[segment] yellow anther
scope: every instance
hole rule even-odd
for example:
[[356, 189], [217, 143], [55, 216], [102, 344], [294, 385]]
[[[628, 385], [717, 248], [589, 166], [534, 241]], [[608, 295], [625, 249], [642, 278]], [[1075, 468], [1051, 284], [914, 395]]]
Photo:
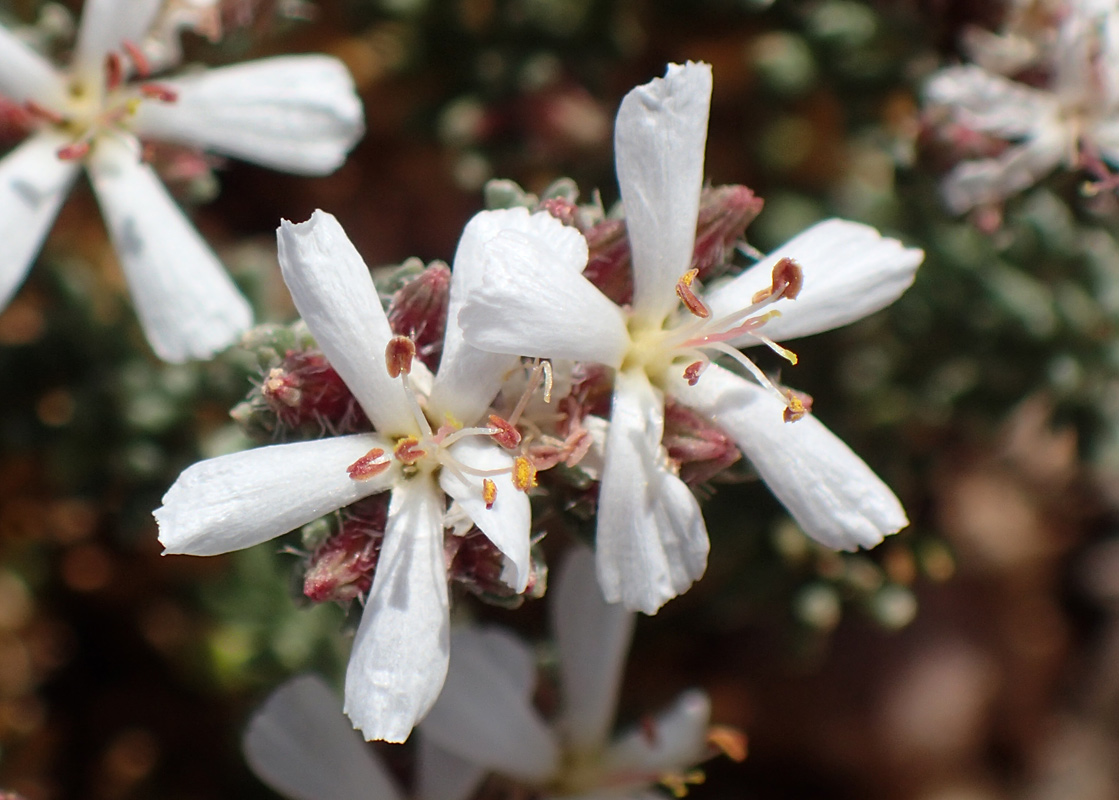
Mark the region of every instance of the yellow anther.
[[661, 776], [659, 782], [677, 798], [683, 798], [688, 794], [689, 786], [701, 785], [705, 780], [705, 775], [702, 770], [694, 769], [684, 773], [669, 773]]
[[727, 726], [716, 726], [709, 727], [707, 735], [707, 742], [735, 762], [742, 762], [747, 757], [747, 739], [745, 734], [737, 729]]
[[483, 479], [483, 488], [482, 495], [488, 509], [492, 509], [497, 495], [497, 488], [495, 482], [488, 478]]
[[522, 455], [514, 459], [514, 464], [511, 477], [514, 485], [518, 490], [526, 492], [538, 485], [537, 478], [537, 470], [529, 460]]

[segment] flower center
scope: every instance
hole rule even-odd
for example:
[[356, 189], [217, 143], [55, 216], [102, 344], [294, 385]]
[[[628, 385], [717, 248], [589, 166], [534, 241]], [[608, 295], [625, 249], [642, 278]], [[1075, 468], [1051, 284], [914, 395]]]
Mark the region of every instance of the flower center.
[[[100, 136], [129, 130], [133, 118], [143, 101], [170, 103], [178, 99], [173, 89], [145, 80], [150, 73], [149, 64], [139, 48], [127, 41], [122, 44], [123, 53], [109, 52], [100, 74], [73, 75], [61, 108], [48, 108], [33, 101], [26, 102], [26, 109], [35, 120], [66, 135], [71, 141], [58, 149], [57, 156], [64, 160], [84, 160]], [[130, 73], [140, 79], [139, 83], [125, 82]]]
[[773, 268], [770, 287], [757, 293], [749, 306], [713, 319], [710, 310], [691, 287], [698, 270], [690, 270], [677, 281], [676, 294], [691, 317], [673, 317], [667, 326], [662, 328], [638, 328], [630, 331], [631, 345], [623, 362], [622, 370], [643, 369], [654, 382], [668, 370], [684, 364], [683, 375], [693, 387], [713, 359], [725, 354], [745, 367], [760, 383], [779, 397], [787, 409], [786, 419], [799, 419], [807, 410], [800, 398], [776, 387], [760, 368], [729, 342], [747, 335], [765, 345], [792, 364], [797, 364], [797, 355], [764, 335], [761, 331], [766, 322], [781, 314], [771, 306], [781, 299], [795, 299], [802, 288], [803, 276], [801, 268], [792, 258], [782, 258]]

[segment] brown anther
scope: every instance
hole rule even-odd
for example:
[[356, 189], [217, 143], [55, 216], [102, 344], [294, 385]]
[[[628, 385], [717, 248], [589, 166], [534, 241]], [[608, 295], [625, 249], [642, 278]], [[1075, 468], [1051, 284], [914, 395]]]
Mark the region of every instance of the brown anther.
[[106, 55], [105, 62], [105, 76], [106, 88], [110, 91], [117, 89], [123, 83], [124, 75], [124, 66], [120, 54], [116, 52], [110, 52]]
[[496, 499], [497, 493], [497, 487], [493, 480], [486, 478], [483, 481], [483, 490], [482, 494], [485, 502], [487, 510], [492, 509]]
[[151, 68], [150, 63], [140, 48], [134, 43], [128, 40], [123, 40], [121, 46], [133, 64], [137, 75], [142, 79], [148, 77], [151, 73]]
[[676, 293], [678, 297], [688, 310], [694, 315], [701, 318], [706, 318], [710, 317], [710, 311], [690, 287], [698, 273], [698, 269], [692, 269], [683, 275], [676, 284]]
[[409, 337], [397, 335], [391, 338], [385, 350], [386, 368], [390, 377], [395, 379], [402, 373], [406, 374], [410, 373], [413, 359], [416, 352], [415, 344]]
[[520, 491], [527, 492], [532, 488], [537, 487], [537, 470], [527, 458], [523, 457], [517, 457], [514, 461], [513, 471], [511, 476], [513, 484]]
[[62, 147], [57, 150], [56, 154], [58, 158], [64, 161], [75, 161], [84, 158], [90, 151], [91, 147], [89, 142], [82, 140]]
[[52, 124], [60, 125], [65, 122], [65, 118], [56, 112], [46, 108], [32, 100], [26, 100], [24, 107], [28, 113], [37, 118]]
[[779, 260], [775, 265], [771, 274], [771, 286], [756, 293], [752, 299], [752, 303], [758, 303], [774, 295], [787, 299], [796, 299], [803, 286], [803, 271], [797, 262], [790, 258], [786, 257]]
[[408, 436], [400, 439], [397, 443], [394, 449], [394, 455], [398, 460], [407, 465], [412, 465], [421, 459], [426, 455], [426, 451], [419, 446], [419, 441], [416, 437]]
[[518, 429], [500, 416], [494, 415], [490, 415], [488, 419], [491, 427], [497, 429], [497, 433], [491, 434], [494, 440], [503, 447], [510, 449], [516, 448], [520, 444], [522, 437]]
[[787, 389], [785, 393], [787, 400], [785, 409], [783, 413], [783, 418], [785, 422], [796, 422], [811, 412], [813, 401], [812, 397], [805, 393]]
[[347, 472], [351, 478], [356, 481], [366, 480], [381, 474], [391, 466], [391, 460], [384, 458], [386, 452], [380, 448], [373, 448], [369, 452], [347, 467]]
[[732, 727], [715, 725], [710, 727], [707, 734], [707, 742], [735, 762], [742, 762], [747, 757], [747, 738], [744, 733]]
[[693, 363], [685, 368], [683, 375], [690, 386], [695, 386], [703, 372], [706, 368], [709, 362], [701, 360]]
[[148, 83], [139, 86], [139, 91], [143, 97], [165, 103], [173, 103], [177, 101], [178, 96], [176, 91], [169, 87], [158, 84]]

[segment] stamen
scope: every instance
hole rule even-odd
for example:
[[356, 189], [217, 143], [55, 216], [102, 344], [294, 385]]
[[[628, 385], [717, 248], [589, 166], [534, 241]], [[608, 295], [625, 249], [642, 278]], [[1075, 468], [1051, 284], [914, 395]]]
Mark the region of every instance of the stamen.
[[158, 84], [147, 83], [139, 85], [139, 91], [143, 97], [165, 103], [173, 103], [177, 101], [177, 92], [172, 88]]
[[794, 352], [778, 344], [772, 340], [755, 332], [753, 335], [760, 341], [765, 344], [776, 353], [794, 365], [798, 364], [798, 357]]
[[65, 118], [58, 113], [44, 107], [32, 100], [27, 100], [23, 107], [33, 116], [49, 123], [57, 125], [61, 125], [65, 122]]
[[491, 479], [487, 478], [483, 480], [483, 498], [486, 504], [487, 510], [492, 509], [496, 499], [497, 491], [496, 484]]
[[727, 726], [710, 726], [707, 735], [707, 742], [735, 762], [741, 762], [747, 757], [747, 739], [744, 733], [734, 728]]
[[394, 449], [394, 457], [406, 465], [411, 466], [427, 455], [426, 451], [420, 447], [420, 440], [413, 436], [407, 436], [400, 439], [397, 443]]
[[147, 78], [151, 73], [151, 67], [147, 58], [139, 47], [134, 43], [129, 40], [123, 40], [121, 46], [134, 66], [138, 77], [142, 79]]
[[706, 369], [710, 362], [707, 360], [700, 360], [689, 365], [684, 371], [683, 376], [688, 382], [690, 386], [695, 386], [704, 370]]
[[120, 55], [115, 52], [110, 52], [106, 55], [105, 62], [106, 88], [110, 91], [116, 90], [123, 83], [124, 73], [124, 66]]
[[538, 485], [537, 480], [537, 473], [536, 469], [530, 461], [524, 457], [518, 457], [514, 460], [514, 464], [511, 476], [514, 485], [519, 491], [527, 492]]
[[783, 413], [783, 418], [785, 422], [796, 422], [811, 412], [813, 402], [813, 398], [807, 394], [789, 389], [785, 391], [786, 403], [786, 408]]
[[753, 296], [752, 303], [757, 304], [772, 297], [774, 299], [780, 298], [795, 299], [803, 285], [803, 271], [797, 262], [790, 258], [786, 257], [779, 260], [772, 270], [771, 277], [771, 287], [761, 290]]
[[62, 147], [57, 150], [56, 154], [59, 159], [65, 161], [77, 161], [87, 156], [91, 148], [90, 142], [86, 140], [81, 140]]
[[674, 797], [683, 798], [689, 793], [689, 786], [701, 785], [705, 780], [705, 773], [699, 769], [694, 769], [684, 773], [668, 773], [660, 777], [659, 782], [669, 790]]
[[551, 362], [547, 360], [540, 362], [544, 372], [544, 397], [545, 403], [551, 404], [553, 384], [553, 374]]
[[698, 273], [698, 269], [692, 269], [683, 275], [676, 284], [676, 294], [689, 312], [698, 317], [706, 319], [710, 316], [710, 311], [690, 287]]
[[514, 449], [520, 444], [522, 437], [520, 433], [516, 427], [497, 415], [491, 414], [488, 419], [492, 427], [498, 431], [491, 435], [500, 445], [508, 449]]
[[551, 367], [549, 362], [536, 359], [534, 363], [534, 367], [524, 391], [519, 399], [517, 404], [509, 418], [508, 424], [515, 426], [519, 420], [531, 396], [540, 383], [542, 377], [546, 382], [545, 401], [550, 403], [551, 387]]
[[402, 374], [410, 374], [412, 362], [416, 352], [415, 343], [407, 336], [393, 336], [386, 346], [386, 368], [390, 377], [395, 378]]
[[391, 460], [384, 459], [385, 451], [380, 448], [373, 448], [369, 452], [347, 467], [347, 472], [351, 478], [356, 481], [366, 480], [381, 474], [391, 466]]

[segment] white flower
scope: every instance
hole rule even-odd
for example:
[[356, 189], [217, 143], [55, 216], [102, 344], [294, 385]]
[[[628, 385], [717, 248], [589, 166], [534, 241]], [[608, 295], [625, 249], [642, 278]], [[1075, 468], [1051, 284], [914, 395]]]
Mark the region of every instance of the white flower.
[[452, 633], [454, 648], [445, 690], [419, 728], [424, 740], [488, 771], [497, 772], [540, 790], [543, 797], [624, 798], [647, 800], [662, 796], [653, 788], [663, 781], [679, 787], [693, 767], [718, 751], [709, 744], [710, 702], [704, 693], [694, 690], [683, 693], [674, 704], [648, 723], [610, 740], [622, 676], [635, 618], [621, 606], [606, 603], [597, 584], [592, 553], [579, 547], [569, 555], [549, 593], [552, 626], [558, 647], [561, 705], [556, 723], [549, 725], [532, 705], [535, 672], [532, 651], [516, 638], [497, 629], [463, 628]]
[[[890, 304], [909, 286], [924, 255], [857, 223], [831, 219], [810, 229], [740, 275], [701, 298], [691, 289], [689, 276], [702, 178], [711, 74], [707, 64], [670, 65], [666, 76], [627, 94], [619, 110], [615, 138], [617, 169], [633, 256], [634, 299], [631, 308], [618, 308], [582, 276], [551, 265], [551, 254], [511, 232], [491, 242], [484, 282], [469, 298], [459, 319], [468, 341], [484, 350], [603, 363], [617, 371], [600, 491], [597, 533], [598, 575], [607, 599], [650, 614], [703, 575], [709, 544], [698, 504], [687, 486], [667, 468], [661, 446], [664, 394], [707, 414], [730, 434], [807, 533], [833, 548], [870, 547], [908, 523], [897, 499], [860, 459], [810, 415], [792, 425], [782, 422], [787, 406], [796, 417], [804, 413], [795, 400], [781, 393], [736, 347], [762, 342], [791, 358], [773, 339], [801, 337], [849, 323]], [[709, 362], [710, 354], [732, 356], [763, 385], [753, 383]], [[677, 311], [678, 298], [689, 310]]]
[[1063, 163], [1069, 170], [1081, 167], [1085, 158], [1119, 166], [1119, 10], [1110, 2], [1105, 5], [1089, 0], [1068, 4], [1051, 48], [1047, 49], [1048, 88], [1035, 88], [974, 65], [950, 67], [937, 72], [925, 87], [925, 98], [930, 107], [944, 109], [955, 122], [968, 129], [1010, 142], [1010, 146], [998, 156], [961, 162], [945, 178], [942, 189], [947, 206], [959, 214], [981, 205], [996, 203], [1028, 187]]
[[346, 712], [367, 737], [401, 742], [434, 701], [444, 681], [448, 655], [448, 594], [443, 542], [448, 495], [510, 561], [514, 570], [513, 589], [523, 592], [529, 576], [530, 516], [522, 457], [516, 459], [491, 439], [493, 427], [466, 428], [484, 416], [506, 373], [518, 363], [516, 358], [477, 351], [463, 341], [455, 317], [465, 288], [479, 280], [481, 245], [501, 232], [514, 231], [554, 253], [571, 271], [587, 261], [585, 239], [549, 216], [519, 209], [479, 213], [466, 227], [454, 260], [447, 325], [440, 368], [434, 380], [418, 360], [398, 378], [390, 378], [385, 351], [395, 341], [367, 267], [334, 217], [318, 210], [306, 224], [283, 223], [278, 233], [279, 261], [296, 306], [332, 367], [342, 376], [377, 432], [265, 447], [208, 460], [188, 468], [168, 491], [155, 514], [165, 552], [212, 556], [268, 540], [373, 493], [392, 491], [383, 546], [350, 659], [346, 681]]
[[162, 4], [157, 0], [87, 0], [71, 66], [59, 71], [5, 28], [0, 27], [0, 93], [30, 111], [38, 130], [0, 161], [0, 310], [6, 305], [22, 281], [82, 164], [86, 167], [134, 298], [139, 319], [156, 354], [171, 362], [207, 357], [229, 345], [252, 323], [252, 311], [215, 256], [142, 158], [141, 140], [154, 139], [200, 148], [300, 174], [326, 174], [337, 168], [363, 131], [362, 109], [347, 70], [337, 59], [316, 55], [279, 57], [149, 82], [127, 80], [146, 77], [147, 60], [138, 44], [150, 29]]
[[[289, 800], [403, 800], [407, 796], [396, 785], [390, 773], [369, 747], [356, 736], [338, 709], [339, 701], [331, 689], [317, 676], [307, 675], [290, 680], [272, 693], [250, 721], [243, 738], [243, 748], [248, 765], [262, 781]], [[476, 787], [479, 768], [421, 739], [416, 776], [416, 800], [466, 800]]]

